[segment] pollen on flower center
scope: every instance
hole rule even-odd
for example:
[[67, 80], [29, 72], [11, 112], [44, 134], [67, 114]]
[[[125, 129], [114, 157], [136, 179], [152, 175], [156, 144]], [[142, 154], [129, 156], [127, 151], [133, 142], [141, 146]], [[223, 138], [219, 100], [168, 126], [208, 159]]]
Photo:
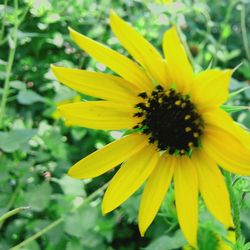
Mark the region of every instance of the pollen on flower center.
[[202, 117], [198, 113], [194, 104], [190, 101], [190, 97], [182, 94], [173, 89], [165, 90], [162, 86], [157, 85], [149, 97], [146, 92], [138, 94], [144, 100], [134, 106], [139, 110], [133, 115], [142, 118], [142, 121], [135, 126], [133, 129], [140, 128], [143, 133], [149, 136], [149, 143], [156, 143], [160, 151], [167, 150], [171, 154], [177, 154], [181, 155], [190, 154], [190, 153], [194, 147], [199, 147], [200, 138], [203, 132], [204, 124]]

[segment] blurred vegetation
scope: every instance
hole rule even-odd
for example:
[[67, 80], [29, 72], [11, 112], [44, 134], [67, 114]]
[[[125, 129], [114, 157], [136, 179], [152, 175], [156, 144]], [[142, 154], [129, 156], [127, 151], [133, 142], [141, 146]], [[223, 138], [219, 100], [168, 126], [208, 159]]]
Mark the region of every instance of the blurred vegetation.
[[[231, 85], [232, 92], [250, 84], [250, 4], [249, 0], [242, 1], [228, 0], [186, 0], [164, 5], [164, 1], [122, 0], [113, 1], [107, 0], [70, 0], [66, 1], [48, 0], [39, 1], [11, 0], [0, 0], [0, 92], [2, 96], [0, 122], [0, 216], [13, 209], [18, 208], [6, 216], [0, 218], [0, 249], [9, 249], [26, 239], [30, 239], [13, 249], [46, 250], [64, 249], [69, 250], [89, 249], [94, 250], [110, 249], [129, 250], [135, 249], [156, 250], [168, 250], [181, 249], [186, 243], [179, 229], [174, 206], [174, 194], [171, 188], [157, 217], [144, 238], [140, 238], [137, 226], [137, 217], [140, 194], [140, 190], [118, 209], [105, 217], [101, 216], [100, 205], [104, 184], [113, 177], [114, 171], [94, 179], [80, 181], [72, 179], [66, 175], [68, 169], [73, 163], [121, 135], [118, 131], [98, 131], [69, 126], [55, 113], [56, 105], [81, 98], [90, 100], [90, 97], [78, 94], [57, 82], [50, 71], [50, 64], [55, 63], [60, 65], [98, 71], [110, 72], [105, 66], [93, 60], [73, 44], [66, 28], [70, 26], [88, 36], [106, 44], [123, 54], [127, 54], [112, 33], [108, 24], [109, 9], [114, 8], [121, 17], [129, 21], [150, 41], [161, 51], [161, 40], [163, 33], [174, 22], [182, 31], [182, 38], [189, 52], [196, 71], [209, 67], [232, 68], [241, 65], [234, 74]], [[203, 250], [212, 250], [219, 249], [219, 242], [227, 235], [222, 226], [211, 217], [201, 199], [200, 211], [199, 248]], [[240, 202], [242, 229], [246, 242], [250, 241], [250, 177], [234, 177], [234, 189]], [[233, 105], [249, 106], [250, 98], [250, 90], [247, 89], [231, 99], [228, 104]], [[237, 113], [233, 107], [230, 111], [236, 120], [250, 129], [250, 114], [248, 109]]]

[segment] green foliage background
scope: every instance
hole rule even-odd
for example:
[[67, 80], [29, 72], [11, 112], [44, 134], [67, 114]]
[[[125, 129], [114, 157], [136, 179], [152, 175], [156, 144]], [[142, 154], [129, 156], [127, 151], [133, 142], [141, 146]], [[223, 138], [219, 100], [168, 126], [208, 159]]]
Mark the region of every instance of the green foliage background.
[[[161, 50], [161, 39], [164, 31], [173, 23], [177, 23], [183, 31], [183, 38], [187, 43], [196, 70], [206, 69], [211, 64], [221, 68], [234, 67], [243, 63], [235, 73], [231, 85], [232, 92], [250, 84], [250, 57], [249, 53], [250, 27], [250, 0], [241, 1], [229, 0], [190, 0], [178, 1], [171, 5], [161, 4], [161, 1], [125, 0], [112, 1], [108, 0], [28, 1], [23, 0], [15, 1], [0, 0], [0, 79], [1, 85], [0, 94], [3, 95], [9, 57], [15, 46], [15, 24], [20, 21], [17, 28], [17, 46], [11, 71], [6, 110], [0, 126], [0, 216], [15, 208], [20, 208], [18, 213], [0, 222], [0, 249], [9, 249], [42, 230], [47, 230], [40, 237], [14, 249], [78, 250], [82, 249], [93, 250], [111, 249], [128, 250], [136, 249], [155, 250], [168, 250], [181, 249], [186, 243], [179, 229], [174, 206], [174, 195], [171, 189], [157, 217], [144, 238], [140, 238], [137, 226], [137, 218], [140, 190], [118, 209], [105, 217], [101, 215], [100, 206], [102, 194], [102, 186], [114, 175], [113, 171], [94, 179], [81, 181], [72, 179], [65, 174], [73, 163], [116, 138], [119, 134], [113, 131], [99, 131], [67, 126], [62, 120], [52, 118], [57, 104], [74, 99], [78, 94], [57, 82], [50, 70], [50, 64], [54, 64], [97, 71], [111, 72], [104, 66], [93, 60], [74, 45], [69, 36], [67, 28], [69, 26], [94, 39], [104, 43], [123, 54], [127, 54], [112, 33], [108, 24], [109, 11], [112, 7], [120, 16], [129, 21], [150, 41]], [[200, 201], [200, 220], [199, 245], [201, 250], [211, 250], [218, 249], [219, 235], [225, 236], [226, 232], [220, 224], [214, 220]], [[234, 186], [240, 206], [243, 232], [246, 242], [250, 241], [250, 177], [235, 177]], [[249, 89], [232, 98], [228, 104], [233, 105], [249, 106], [250, 98]], [[237, 113], [233, 107], [230, 111], [235, 119], [250, 129], [250, 118], [249, 109]], [[98, 189], [90, 199], [86, 198]], [[87, 96], [80, 96], [85, 99], [92, 99]], [[14, 2], [18, 2], [16, 9]]]

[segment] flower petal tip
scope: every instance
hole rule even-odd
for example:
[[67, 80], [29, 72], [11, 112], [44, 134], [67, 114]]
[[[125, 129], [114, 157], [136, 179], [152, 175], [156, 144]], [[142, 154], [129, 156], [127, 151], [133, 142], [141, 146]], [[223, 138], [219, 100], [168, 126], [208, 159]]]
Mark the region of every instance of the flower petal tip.
[[82, 173], [79, 172], [79, 168], [74, 165], [75, 166], [70, 167], [68, 170], [67, 175], [75, 179], [83, 179], [88, 177], [83, 176]]
[[110, 17], [113, 16], [117, 16], [116, 12], [112, 9], [110, 9]]
[[102, 215], [104, 216], [108, 213], [102, 209], [101, 212], [102, 210]]
[[109, 18], [110, 24], [111, 24], [119, 19], [119, 17], [116, 12], [112, 9], [111, 8]]
[[104, 206], [102, 202], [101, 212], [102, 210], [102, 215], [106, 215], [108, 213], [112, 211], [108, 209], [106, 209], [108, 208]]
[[67, 28], [69, 32], [71, 32], [75, 30], [69, 26]]
[[165, 31], [164, 37], [172, 36], [176, 36], [177, 33], [178, 35], [177, 29], [175, 25], [171, 26], [168, 30]]
[[78, 32], [72, 28], [68, 26], [68, 30], [72, 39], [74, 40], [74, 38], [77, 34]]
[[145, 235], [146, 230], [145, 230], [141, 228], [140, 227], [139, 225], [139, 229], [141, 237], [144, 237]]
[[58, 107], [57, 105], [57, 110], [61, 112], [62, 114], [63, 110], [62, 112], [63, 108], [64, 105], [59, 105]]
[[58, 69], [59, 67], [53, 64], [51, 64], [50, 67], [50, 69], [56, 78], [57, 78]]
[[72, 171], [72, 168], [70, 168], [67, 173], [67, 175], [73, 178], [77, 178], [76, 177], [74, 173], [74, 171]]

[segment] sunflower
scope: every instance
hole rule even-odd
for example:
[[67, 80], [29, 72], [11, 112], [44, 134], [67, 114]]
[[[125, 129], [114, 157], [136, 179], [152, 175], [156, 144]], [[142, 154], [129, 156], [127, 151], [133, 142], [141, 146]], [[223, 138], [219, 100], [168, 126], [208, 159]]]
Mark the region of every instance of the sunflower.
[[102, 204], [102, 210], [105, 214], [117, 208], [145, 183], [144, 189], [140, 203], [138, 221], [140, 232], [142, 236], [154, 219], [173, 179], [175, 194], [175, 201], [179, 224], [187, 241], [193, 246], [197, 246], [198, 210], [198, 193], [202, 196], [207, 207], [217, 220], [224, 224], [226, 228], [233, 228], [229, 196], [225, 182], [219, 166], [228, 171], [242, 175], [250, 175], [250, 135], [233, 121], [229, 115], [221, 109], [221, 105], [227, 100], [229, 94], [228, 89], [230, 79], [233, 71], [229, 69], [225, 70], [211, 69], [195, 74], [185, 52], [177, 32], [176, 27], [172, 27], [165, 32], [163, 39], [164, 60], [159, 52], [134, 29], [111, 10], [110, 21], [111, 28], [123, 46], [135, 60], [134, 61], [99, 43], [69, 28], [70, 34], [76, 44], [94, 58], [108, 67], [120, 76], [77, 69], [62, 68], [52, 65], [52, 70], [59, 81], [77, 91], [101, 99], [97, 101], [81, 102], [63, 105], [59, 108], [66, 120], [72, 124], [94, 129], [115, 130], [127, 130], [122, 138], [107, 145], [84, 158], [71, 167], [68, 173], [71, 177], [79, 179], [96, 177], [122, 164], [120, 168], [112, 179], [105, 193]]

